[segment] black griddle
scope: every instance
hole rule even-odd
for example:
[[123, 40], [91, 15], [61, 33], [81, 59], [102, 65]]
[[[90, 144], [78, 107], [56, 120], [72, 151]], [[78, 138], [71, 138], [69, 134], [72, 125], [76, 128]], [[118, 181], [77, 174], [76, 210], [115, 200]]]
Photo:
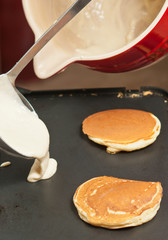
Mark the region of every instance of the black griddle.
[[[51, 157], [55, 158], [58, 162], [58, 168], [57, 172], [51, 179], [34, 183], [28, 183], [26, 179], [33, 161], [9, 156], [0, 151], [0, 162], [11, 161], [12, 165], [8, 167], [0, 169], [0, 239], [5, 240], [56, 240], [74, 240], [78, 239], [83, 240], [90, 240], [94, 239], [101, 240], [113, 239], [118, 240], [155, 240], [168, 238], [168, 138], [168, 93], [161, 89], [144, 87], [139, 90], [128, 91], [124, 88], [110, 89], [70, 90], [65, 91], [35, 92], [29, 93], [25, 95], [32, 104], [39, 116], [46, 124], [50, 133], [51, 141], [50, 149]], [[135, 180], [154, 181], [161, 181], [163, 188], [163, 197], [160, 209], [153, 220], [140, 226], [131, 228], [116, 230], [110, 230], [92, 226], [82, 221], [79, 217], [72, 201], [73, 195], [78, 186], [91, 178], [104, 175]], [[105, 148], [91, 141], [82, 133], [81, 126], [83, 120], [89, 115], [96, 112], [116, 108], [130, 108], [148, 111], [154, 114], [160, 119], [162, 126], [161, 132], [157, 140], [151, 145], [141, 150], [128, 153], [124, 152], [113, 155], [106, 153]]]

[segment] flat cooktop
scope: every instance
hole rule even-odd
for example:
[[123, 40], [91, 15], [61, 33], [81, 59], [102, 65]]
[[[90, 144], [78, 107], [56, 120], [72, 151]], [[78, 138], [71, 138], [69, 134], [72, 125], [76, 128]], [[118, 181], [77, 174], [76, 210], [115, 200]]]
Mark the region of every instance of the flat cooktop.
[[[54, 91], [25, 93], [25, 95], [32, 104], [39, 116], [46, 124], [50, 133], [51, 140], [50, 151], [51, 157], [55, 158], [58, 162], [58, 168], [57, 172], [51, 179], [34, 183], [28, 183], [26, 179], [33, 161], [34, 160], [18, 159], [0, 152], [0, 162], [8, 161], [12, 162], [11, 166], [0, 169], [0, 222], [1, 228], [0, 239], [11, 240], [47, 240], [72, 240], [70, 239], [90, 240], [94, 239], [101, 240], [111, 239], [120, 240], [139, 240], [146, 239], [150, 240], [167, 239], [168, 233], [167, 223], [168, 219], [168, 145], [168, 93], [161, 89], [144, 87], [139, 91], [128, 91], [124, 88], [101, 89]], [[77, 187], [82, 183], [91, 178], [104, 175], [135, 180], [154, 181], [161, 181], [163, 188], [163, 197], [160, 209], [153, 220], [140, 226], [136, 227], [118, 230], [110, 230], [92, 226], [82, 221], [79, 217], [72, 201], [73, 195]], [[148, 111], [154, 114], [160, 119], [162, 127], [161, 132], [157, 140], [151, 145], [141, 150], [128, 153], [124, 152], [113, 155], [106, 153], [105, 148], [91, 141], [83, 134], [81, 129], [82, 121], [89, 115], [96, 112], [116, 108], [130, 108]]]

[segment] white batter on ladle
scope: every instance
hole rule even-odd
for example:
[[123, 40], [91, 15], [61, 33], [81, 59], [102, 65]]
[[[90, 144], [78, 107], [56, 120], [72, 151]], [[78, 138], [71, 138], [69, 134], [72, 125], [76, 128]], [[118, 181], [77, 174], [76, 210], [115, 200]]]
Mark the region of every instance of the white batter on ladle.
[[0, 138], [5, 142], [13, 149], [17, 152], [27, 157], [35, 158], [35, 161], [33, 165], [27, 178], [28, 182], [35, 182], [41, 179], [47, 179], [53, 176], [57, 169], [57, 163], [55, 159], [49, 158], [49, 134], [47, 129], [45, 125], [38, 117], [36, 113], [32, 112], [24, 105], [11, 84], [6, 75], [0, 80]]

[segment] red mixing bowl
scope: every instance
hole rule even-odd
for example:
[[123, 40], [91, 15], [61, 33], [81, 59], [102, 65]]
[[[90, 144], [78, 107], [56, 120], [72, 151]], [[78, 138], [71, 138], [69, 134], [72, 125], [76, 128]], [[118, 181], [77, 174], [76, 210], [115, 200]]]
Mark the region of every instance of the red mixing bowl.
[[104, 72], [113, 72], [113, 73], [129, 71], [141, 68], [151, 64], [157, 61], [163, 57], [168, 53], [168, 1], [166, 1], [161, 11], [156, 18], [149, 28], [142, 34], [140, 38], [138, 38], [129, 45], [131, 46], [127, 46], [126, 49], [122, 49], [108, 58], [97, 60], [83, 61], [79, 61], [79, 63], [83, 64], [93, 69]]
[[[69, 52], [69, 45], [72, 40], [74, 35], [70, 31], [75, 25], [70, 28], [67, 32], [63, 32], [62, 38], [59, 39], [62, 33], [57, 35], [35, 58], [34, 64], [35, 72], [39, 78], [46, 78], [60, 71], [65, 68], [70, 64], [76, 62], [98, 71], [107, 72], [112, 72], [114, 73], [135, 70], [147, 66], [155, 62], [165, 56], [168, 51], [168, 0], [160, 2], [163, 3], [162, 7], [158, 10], [157, 15], [150, 25], [137, 37], [124, 46], [113, 51], [109, 51], [103, 54], [101, 53], [92, 54], [88, 55], [83, 51], [81, 55], [76, 53], [75, 51]], [[26, 17], [35, 35], [36, 40], [40, 37], [46, 28], [50, 25], [57, 15], [55, 15], [56, 9], [59, 13], [63, 8], [61, 4], [63, 5], [63, 1], [58, 0], [54, 1], [47, 1], [22, 0]], [[96, 2], [101, 2], [94, 0], [96, 7]], [[77, 21], [81, 21], [79, 17]], [[109, 4], [113, 4], [110, 1]], [[133, 4], [137, 2], [137, 1], [132, 3]], [[61, 43], [63, 46], [60, 47]]]

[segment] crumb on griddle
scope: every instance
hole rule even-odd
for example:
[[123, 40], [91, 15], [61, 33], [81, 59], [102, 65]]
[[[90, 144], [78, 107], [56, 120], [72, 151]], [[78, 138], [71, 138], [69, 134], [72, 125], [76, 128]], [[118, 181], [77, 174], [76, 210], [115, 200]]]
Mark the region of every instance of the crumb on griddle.
[[150, 91], [143, 91], [143, 96], [153, 95], [154, 94]]
[[10, 161], [7, 161], [2, 163], [1, 162], [0, 167], [6, 167], [12, 164], [11, 163]]

